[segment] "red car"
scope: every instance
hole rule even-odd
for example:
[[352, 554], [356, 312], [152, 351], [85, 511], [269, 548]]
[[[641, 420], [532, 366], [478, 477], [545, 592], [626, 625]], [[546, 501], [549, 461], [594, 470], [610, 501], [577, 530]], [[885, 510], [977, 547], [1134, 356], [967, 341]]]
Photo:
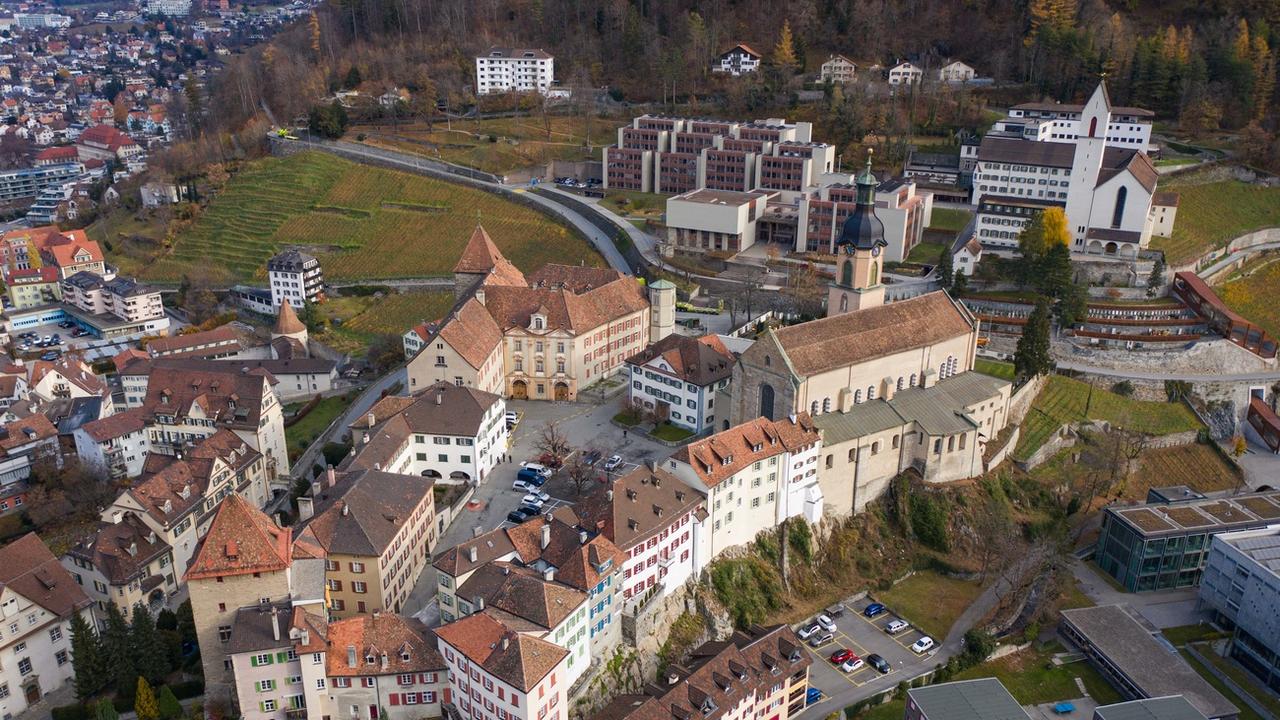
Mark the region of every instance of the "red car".
[[856, 657], [856, 655], [852, 650], [846, 649], [841, 649], [834, 652], [830, 657], [830, 662], [837, 665], [841, 664], [850, 659]]

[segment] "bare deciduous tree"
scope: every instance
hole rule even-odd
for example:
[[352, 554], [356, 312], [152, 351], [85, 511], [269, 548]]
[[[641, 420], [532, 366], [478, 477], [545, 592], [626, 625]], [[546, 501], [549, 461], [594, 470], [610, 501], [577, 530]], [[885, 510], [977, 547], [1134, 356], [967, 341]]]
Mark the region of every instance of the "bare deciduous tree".
[[546, 422], [535, 444], [535, 449], [543, 456], [547, 456], [551, 461], [551, 465], [559, 467], [572, 451], [567, 437], [554, 422]]

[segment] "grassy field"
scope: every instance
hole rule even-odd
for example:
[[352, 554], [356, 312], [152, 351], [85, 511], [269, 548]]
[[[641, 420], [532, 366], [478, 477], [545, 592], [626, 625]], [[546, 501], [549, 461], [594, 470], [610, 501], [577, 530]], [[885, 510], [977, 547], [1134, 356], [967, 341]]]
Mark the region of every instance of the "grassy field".
[[285, 246], [303, 246], [319, 258], [329, 279], [353, 279], [448, 275], [479, 220], [506, 256], [521, 269], [532, 270], [548, 262], [602, 264], [602, 260], [585, 241], [536, 211], [479, 190], [399, 172], [360, 165], [322, 153], [259, 160], [235, 175], [170, 252], [143, 264], [140, 275], [149, 280], [177, 280], [184, 274], [198, 273], [215, 283], [261, 279], [265, 274], [265, 261]]
[[931, 571], [919, 571], [886, 592], [876, 593], [875, 598], [941, 643], [958, 617], [981, 594], [982, 588], [978, 583], [950, 578]]
[[665, 211], [667, 195], [623, 190], [608, 190], [605, 198], [600, 203], [614, 212], [625, 217], [660, 220]]
[[1124, 489], [1125, 498], [1136, 501], [1144, 501], [1150, 488], [1177, 485], [1186, 485], [1198, 491], [1209, 492], [1237, 489], [1240, 485], [1241, 478], [1237, 470], [1210, 446], [1198, 443], [1184, 446], [1148, 450], [1143, 453], [1139, 470], [1128, 481]]
[[291, 462], [303, 453], [306, 449], [333, 421], [344, 410], [350, 405], [350, 398], [342, 396], [324, 398], [302, 419], [285, 429], [286, 441]]
[[[1220, 680], [1211, 673], [1185, 650], [1181, 648], [1179, 652], [1190, 666], [1206, 681], [1217, 690], [1230, 702], [1240, 709], [1239, 720], [1263, 720], [1261, 716], [1243, 701]], [[1203, 656], [1206, 652], [1210, 652], [1208, 648], [1196, 648]]]
[[1198, 624], [1161, 629], [1161, 633], [1175, 646], [1181, 646], [1189, 642], [1196, 642], [1220, 638], [1230, 634], [1215, 630], [1210, 625]]
[[1014, 454], [1015, 459], [1025, 459], [1037, 450], [1062, 424], [1090, 419], [1108, 421], [1114, 425], [1153, 435], [1163, 435], [1201, 428], [1200, 422], [1184, 404], [1133, 400], [1070, 378], [1054, 374], [1032, 404], [1023, 425], [1023, 430]]
[[[1273, 337], [1280, 337], [1280, 304], [1277, 300], [1276, 289], [1280, 287], [1280, 261], [1270, 258], [1265, 266], [1256, 269], [1246, 276], [1235, 279], [1216, 289], [1221, 298], [1227, 305], [1247, 319], [1260, 325]], [[1280, 195], [1277, 194], [1275, 202], [1280, 203]]]
[[1181, 195], [1172, 238], [1152, 237], [1150, 248], [1165, 251], [1167, 264], [1174, 265], [1189, 261], [1214, 248], [1220, 248], [1237, 236], [1264, 228], [1280, 225], [1280, 187], [1259, 187], [1233, 180], [1210, 182], [1197, 181], [1198, 172], [1162, 184], [1161, 190], [1176, 191]]
[[983, 358], [976, 358], [974, 370], [980, 373], [1006, 380], [1012, 381], [1015, 376], [1015, 372], [1014, 365], [1011, 363]]
[[938, 263], [941, 253], [945, 247], [941, 244], [929, 242], [923, 242], [911, 249], [907, 259], [908, 262], [932, 265]]
[[1122, 701], [1119, 693], [1107, 683], [1093, 667], [1084, 660], [1066, 665], [1053, 665], [1050, 661], [1053, 654], [1062, 651], [1062, 647], [1054, 643], [1043, 649], [1032, 648], [972, 667], [956, 675], [955, 680], [996, 677], [1020, 704], [1041, 704], [1079, 698], [1081, 694], [1074, 680], [1079, 677], [1092, 697], [1101, 705]]
[[963, 229], [972, 217], [972, 213], [965, 210], [935, 207], [932, 211], [929, 229], [934, 230], [942, 230], [957, 233]]
[[[365, 142], [442, 160], [498, 174], [556, 160], [600, 160], [600, 147], [616, 141], [616, 129], [624, 121], [573, 116], [550, 118], [551, 136], [540, 118], [525, 117], [484, 119], [478, 121], [454, 121], [451, 125], [438, 123], [431, 129], [420, 123], [395, 126], [353, 127], [349, 133], [350, 139], [361, 133], [367, 134]], [[588, 122], [592, 144], [587, 148]]]
[[387, 294], [382, 297], [335, 297], [320, 306], [321, 313], [331, 321], [329, 331], [321, 337], [324, 342], [343, 352], [359, 352], [375, 337], [384, 334], [400, 335], [419, 322], [441, 318], [449, 309], [455, 300], [453, 292], [415, 291]]

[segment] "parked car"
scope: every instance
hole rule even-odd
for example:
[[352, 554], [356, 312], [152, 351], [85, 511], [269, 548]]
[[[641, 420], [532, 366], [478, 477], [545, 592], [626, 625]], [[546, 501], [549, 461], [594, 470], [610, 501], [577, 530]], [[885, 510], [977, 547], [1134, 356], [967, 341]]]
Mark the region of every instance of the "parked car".
[[525, 497], [535, 499], [542, 504], [550, 501], [551, 497], [548, 493], [537, 490], [533, 490]]
[[507, 411], [505, 414], [505, 422], [508, 429], [512, 428], [518, 424], [519, 420], [519, 416], [517, 412], [513, 411]]
[[507, 516], [507, 520], [515, 524], [521, 524], [537, 514], [535, 513], [526, 513], [522, 510], [517, 509], [511, 512]]
[[877, 654], [872, 654], [867, 656], [866, 661], [879, 672], [885, 674], [889, 673], [891, 670], [889, 663], [881, 656]]
[[526, 493], [537, 492], [540, 485], [525, 479], [516, 479], [513, 483], [512, 490]]
[[834, 634], [830, 632], [817, 632], [810, 638], [809, 642], [812, 647], [817, 648], [834, 641]]
[[836, 665], [839, 665], [852, 658], [857, 658], [856, 654], [851, 650], [846, 648], [841, 648], [832, 653], [829, 658], [832, 663]]
[[517, 480], [523, 480], [540, 488], [546, 481], [546, 476], [528, 468], [524, 468], [517, 472]]
[[537, 473], [545, 478], [549, 478], [553, 472], [550, 468], [538, 463], [532, 462], [523, 462], [522, 465], [523, 470], [528, 470]]
[[544, 513], [541, 506], [535, 506], [526, 504], [522, 504], [516, 509], [519, 511], [531, 517], [535, 517]]
[[582, 459], [587, 466], [593, 466], [602, 458], [602, 453], [597, 450], [589, 450], [584, 453]]
[[802, 640], [807, 640], [822, 629], [817, 623], [811, 623], [805, 626], [804, 626], [797, 631], [797, 636]]
[[868, 618], [873, 618], [887, 611], [886, 605], [876, 602], [878, 603], [873, 603], [867, 606], [863, 611], [864, 616]]
[[55, 350], [51, 350], [44, 353], [40, 356], [40, 359], [46, 361], [55, 361], [60, 357], [61, 353]]
[[846, 608], [840, 604], [836, 604], [826, 609], [823, 614], [833, 619], [842, 617]]
[[865, 665], [865, 661], [855, 655], [847, 659], [840, 664], [840, 671], [847, 673], [851, 673], [861, 668]]
[[542, 498], [547, 494], [543, 493], [539, 493], [535, 491], [527, 494], [521, 499], [521, 506], [535, 507], [540, 509], [547, 502]]
[[611, 472], [618, 468], [622, 463], [622, 457], [616, 454], [610, 456], [603, 464], [603, 470], [607, 472]]
[[935, 644], [933, 639], [928, 636], [923, 636], [914, 643], [913, 643], [910, 649], [917, 654], [923, 653], [931, 649]]
[[911, 626], [906, 621], [899, 619], [895, 619], [887, 624], [885, 627], [885, 631], [890, 635], [897, 634], [909, 628]]
[[835, 623], [831, 618], [824, 614], [817, 617], [815, 622], [825, 630], [833, 633], [838, 629]]
[[822, 699], [822, 692], [817, 688], [811, 687], [807, 690], [806, 697], [806, 706], [815, 704]]

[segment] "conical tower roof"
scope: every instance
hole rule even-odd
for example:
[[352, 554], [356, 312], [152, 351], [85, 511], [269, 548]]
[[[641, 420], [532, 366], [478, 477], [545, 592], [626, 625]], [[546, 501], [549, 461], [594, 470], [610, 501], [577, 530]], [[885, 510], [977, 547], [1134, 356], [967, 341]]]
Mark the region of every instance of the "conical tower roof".
[[281, 304], [273, 331], [273, 335], [293, 335], [299, 333], [306, 332], [306, 326], [301, 322], [291, 304], [287, 300], [281, 303]]
[[863, 171], [855, 178], [856, 190], [856, 206], [854, 212], [846, 219], [836, 243], [836, 248], [849, 247], [861, 250], [871, 250], [877, 246], [882, 247], [887, 245], [883, 223], [875, 214], [875, 192], [878, 181], [872, 171], [871, 153], [868, 152], [867, 162]]

